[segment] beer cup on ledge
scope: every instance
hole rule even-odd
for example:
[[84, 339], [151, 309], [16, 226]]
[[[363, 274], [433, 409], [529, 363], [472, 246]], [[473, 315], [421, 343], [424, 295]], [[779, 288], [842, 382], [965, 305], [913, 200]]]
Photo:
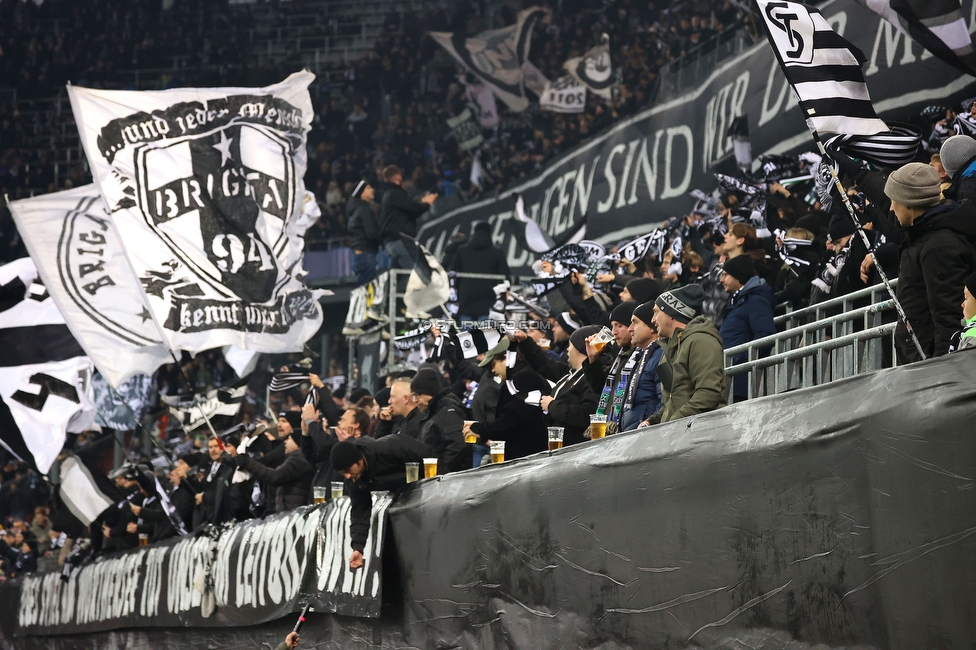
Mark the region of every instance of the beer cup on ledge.
[[138, 546], [148, 546], [148, 534], [144, 533], [138, 533]]
[[548, 450], [551, 451], [563, 448], [564, 431], [564, 427], [548, 427]]
[[407, 484], [415, 482], [419, 480], [419, 462], [406, 462], [405, 465], [406, 480]]
[[438, 459], [436, 458], [424, 458], [424, 478], [433, 478], [437, 476]]
[[326, 488], [323, 486], [313, 486], [313, 504], [318, 504], [326, 502]]
[[607, 419], [606, 415], [599, 415], [595, 414], [590, 416], [591, 425], [590, 426], [591, 439], [594, 440], [606, 437]]
[[342, 497], [344, 492], [344, 482], [331, 482], [331, 496], [332, 500], [336, 500]]
[[505, 441], [490, 441], [490, 451], [491, 463], [501, 463], [505, 462]]

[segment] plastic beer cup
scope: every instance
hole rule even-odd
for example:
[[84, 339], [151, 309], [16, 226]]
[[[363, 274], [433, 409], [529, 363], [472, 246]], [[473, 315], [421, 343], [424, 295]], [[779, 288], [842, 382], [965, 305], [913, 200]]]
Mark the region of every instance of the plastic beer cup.
[[591, 439], [598, 439], [606, 437], [607, 416], [603, 415], [597, 415], [595, 414], [590, 416], [591, 425], [590, 426]]

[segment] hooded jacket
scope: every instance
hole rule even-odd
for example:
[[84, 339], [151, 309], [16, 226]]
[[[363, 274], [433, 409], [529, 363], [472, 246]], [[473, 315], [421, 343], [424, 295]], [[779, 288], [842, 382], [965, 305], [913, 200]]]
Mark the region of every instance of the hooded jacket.
[[[897, 296], [902, 305], [926, 356], [939, 356], [948, 353], [951, 337], [958, 329], [962, 317], [961, 300], [966, 277], [976, 269], [976, 205], [968, 201], [960, 202], [944, 201], [915, 220], [913, 225], [905, 229], [906, 237], [900, 249], [900, 270]], [[896, 345], [902, 360], [909, 362], [921, 359], [903, 324], [899, 322], [896, 331]]]
[[346, 205], [346, 210], [348, 229], [352, 237], [351, 246], [354, 250], [376, 254], [382, 244], [382, 238], [379, 221], [370, 204], [360, 198], [350, 198]]
[[380, 224], [383, 242], [398, 240], [398, 234], [402, 233], [415, 238], [417, 231], [416, 221], [431, 207], [423, 202], [414, 201], [402, 187], [389, 183], [385, 183], [380, 186], [381, 202]]
[[647, 419], [652, 424], [670, 421], [720, 408], [726, 405], [726, 379], [724, 371], [724, 357], [721, 337], [710, 321], [702, 316], [698, 316], [668, 339], [658, 339], [664, 350], [664, 356], [658, 366], [658, 374], [661, 379], [664, 397], [661, 410]]
[[[737, 292], [733, 295], [729, 306], [726, 310], [719, 332], [725, 349], [727, 349], [765, 337], [776, 333], [774, 314], [776, 299], [768, 284], [760, 277], [754, 276]], [[733, 396], [746, 396], [748, 388], [747, 374], [743, 373], [733, 377]], [[744, 352], [733, 356], [733, 363], [741, 363], [747, 360], [748, 355]], [[767, 355], [770, 348], [763, 348], [762, 356]]]
[[464, 441], [463, 431], [464, 423], [464, 410], [460, 398], [453, 394], [450, 388], [445, 388], [432, 398], [428, 405], [427, 411], [428, 415], [422, 424], [421, 439], [439, 460], [439, 472], [446, 473], [471, 468], [471, 454]]
[[[505, 254], [501, 249], [493, 244], [490, 233], [482, 230], [476, 230], [468, 243], [461, 246], [458, 250], [450, 270], [458, 272], [491, 274], [506, 276], [510, 273]], [[488, 314], [495, 300], [494, 285], [498, 284], [498, 280], [486, 279], [456, 278], [456, 284], [458, 299], [458, 313], [477, 318]]]
[[960, 167], [952, 178], [950, 187], [944, 191], [944, 197], [951, 200], [960, 201], [967, 199], [972, 202], [976, 202], [976, 157], [973, 157]]
[[405, 462], [423, 463], [423, 458], [429, 456], [430, 450], [421, 442], [408, 436], [398, 435], [390, 435], [378, 440], [367, 438], [359, 438], [350, 440], [361, 452], [365, 461], [365, 469], [357, 481], [345, 480], [345, 493], [350, 496], [351, 514], [350, 532], [351, 538], [351, 548], [363, 552], [369, 534], [372, 509], [371, 492], [387, 490], [395, 493], [406, 486]]

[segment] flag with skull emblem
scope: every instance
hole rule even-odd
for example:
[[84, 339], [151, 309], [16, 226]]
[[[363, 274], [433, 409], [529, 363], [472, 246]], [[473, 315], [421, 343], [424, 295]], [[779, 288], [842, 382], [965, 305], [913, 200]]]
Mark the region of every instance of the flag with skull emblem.
[[308, 87], [314, 76], [308, 71], [294, 74], [281, 83], [261, 89], [229, 88], [176, 89], [161, 91], [109, 91], [69, 87], [71, 104], [94, 178], [123, 243], [127, 259], [140, 280], [150, 308], [170, 347], [194, 352], [227, 345], [268, 353], [296, 351], [319, 329], [323, 315], [316, 295], [302, 284], [304, 174], [306, 167], [306, 137], [313, 116]]

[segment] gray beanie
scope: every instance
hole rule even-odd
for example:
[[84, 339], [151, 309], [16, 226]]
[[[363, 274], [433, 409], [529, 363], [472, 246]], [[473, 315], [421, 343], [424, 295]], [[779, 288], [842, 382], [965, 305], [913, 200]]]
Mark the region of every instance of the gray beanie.
[[680, 322], [687, 323], [701, 313], [705, 296], [702, 287], [697, 284], [690, 284], [683, 287], [662, 293], [656, 300], [654, 304], [665, 313]]
[[890, 174], [885, 185], [885, 194], [891, 199], [907, 207], [922, 208], [936, 206], [941, 200], [941, 180], [938, 173], [934, 168], [927, 164], [921, 163], [909, 163]]
[[940, 151], [940, 156], [943, 167], [950, 178], [954, 178], [956, 174], [965, 164], [976, 156], [976, 139], [966, 135], [956, 135], [947, 139], [943, 144]]

